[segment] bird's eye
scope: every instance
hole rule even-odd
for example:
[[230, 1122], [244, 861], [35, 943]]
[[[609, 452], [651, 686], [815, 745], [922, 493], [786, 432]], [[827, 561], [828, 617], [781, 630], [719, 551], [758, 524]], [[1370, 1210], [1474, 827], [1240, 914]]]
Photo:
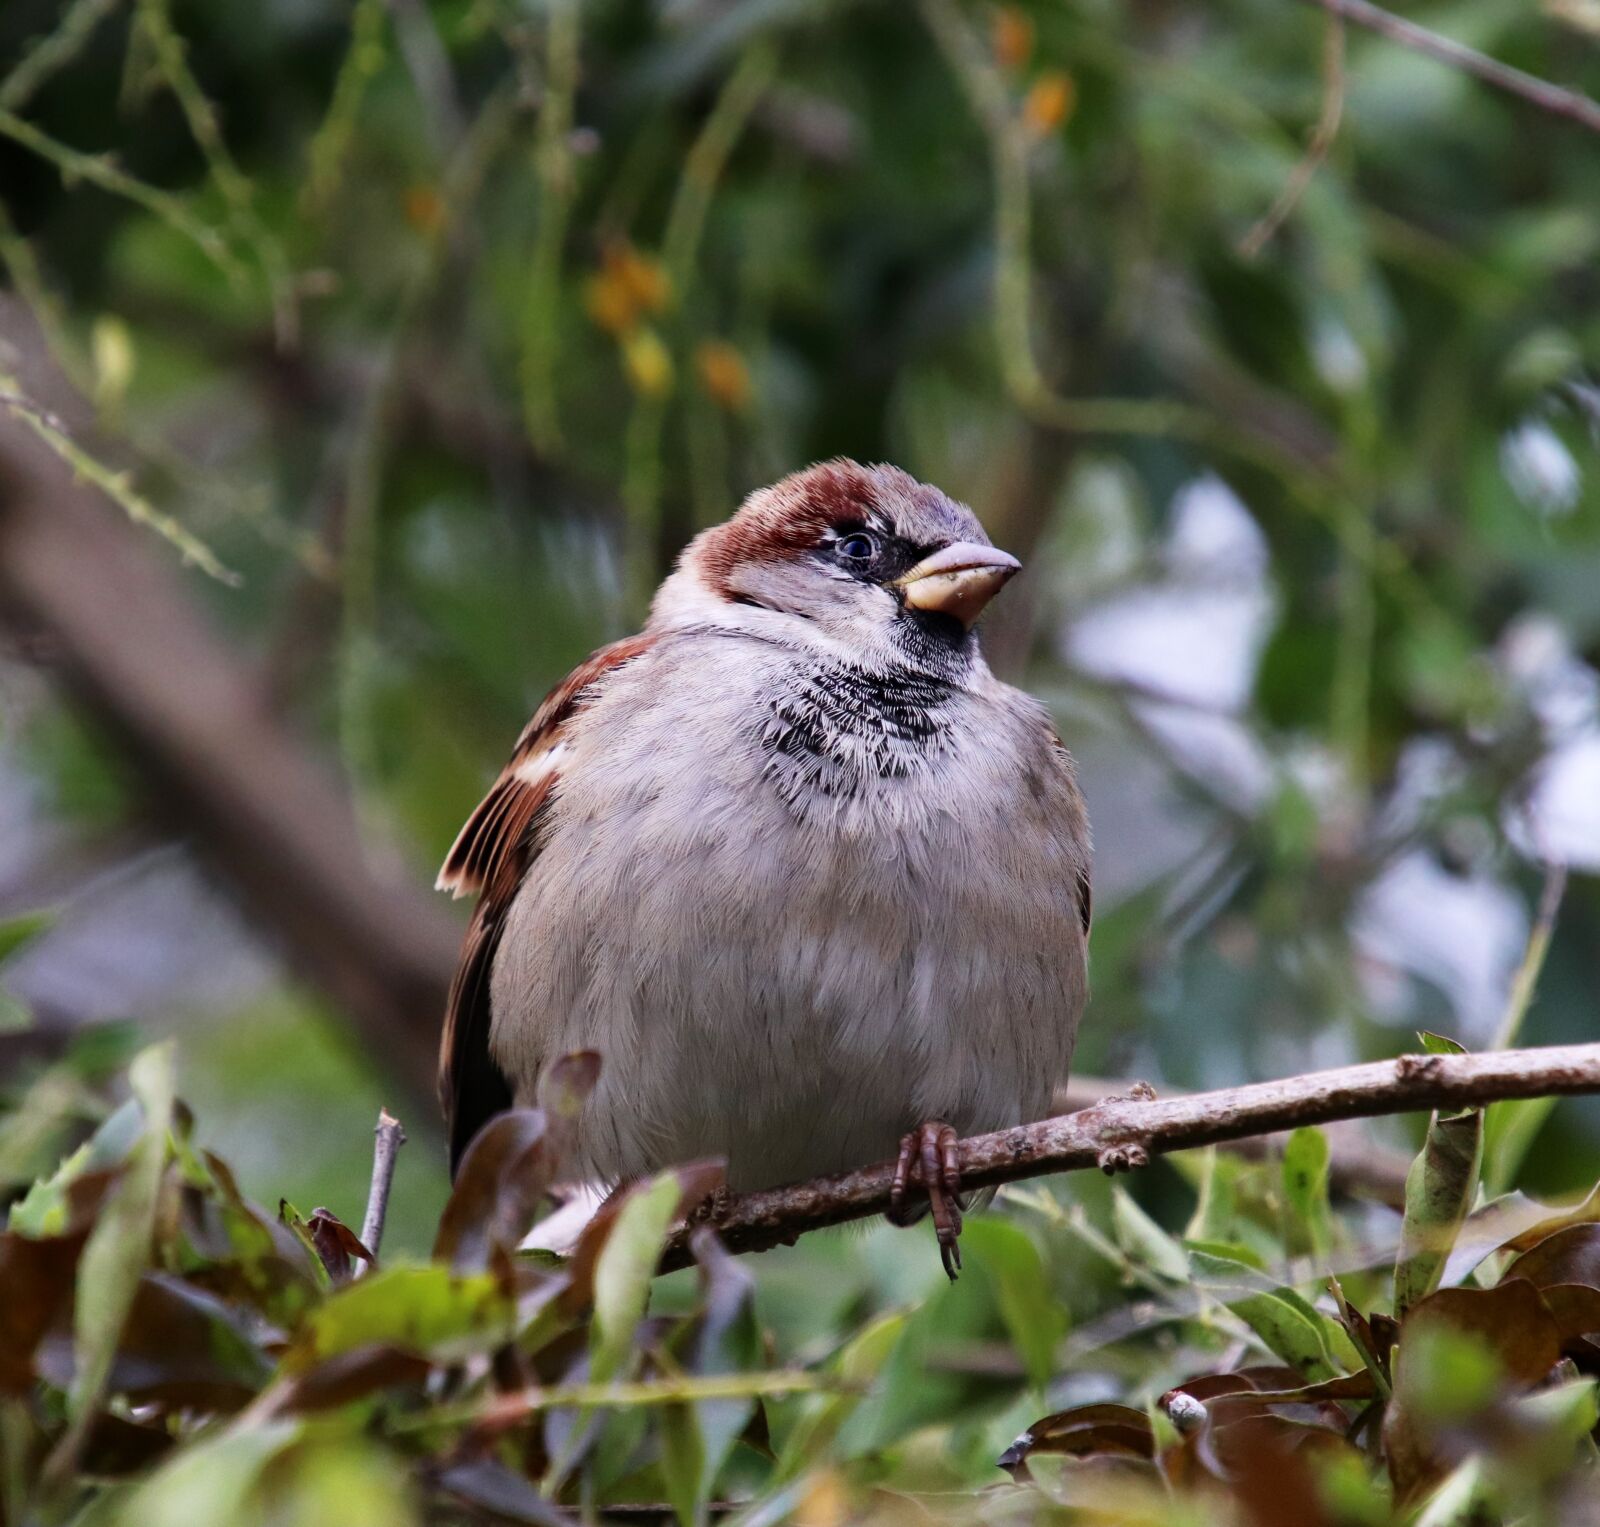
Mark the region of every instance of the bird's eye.
[[860, 561], [870, 560], [876, 553], [877, 545], [873, 536], [865, 532], [855, 532], [843, 537], [837, 541], [835, 548], [837, 555], [847, 560]]

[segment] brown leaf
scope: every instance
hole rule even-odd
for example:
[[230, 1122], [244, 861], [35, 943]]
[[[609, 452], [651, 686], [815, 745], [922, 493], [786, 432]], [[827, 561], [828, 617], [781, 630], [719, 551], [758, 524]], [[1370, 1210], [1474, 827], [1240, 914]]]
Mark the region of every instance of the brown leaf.
[[[565, 1268], [568, 1284], [560, 1297], [560, 1307], [564, 1315], [571, 1317], [586, 1309], [591, 1301], [595, 1268], [614, 1227], [620, 1210], [630, 1195], [646, 1182], [612, 1193], [599, 1208], [581, 1233]], [[686, 1214], [702, 1205], [725, 1180], [725, 1166], [719, 1159], [686, 1164], [675, 1169], [679, 1184], [679, 1200], [674, 1218], [682, 1219]]]
[[488, 1459], [450, 1464], [433, 1475], [436, 1487], [457, 1501], [482, 1510], [495, 1520], [539, 1527], [567, 1527], [576, 1520], [552, 1502], [540, 1495], [528, 1481], [502, 1464]]
[[531, 1229], [544, 1196], [554, 1179], [557, 1165], [548, 1137], [546, 1116], [541, 1110], [515, 1109], [496, 1116], [475, 1136], [463, 1158], [441, 1220], [433, 1251], [434, 1260], [447, 1261], [458, 1274], [481, 1271], [488, 1267], [494, 1247], [513, 1251]]
[[1600, 1223], [1589, 1222], [1568, 1225], [1541, 1239], [1511, 1263], [1500, 1281], [1521, 1278], [1541, 1288], [1558, 1284], [1579, 1284], [1600, 1290]]
[[573, 1150], [577, 1120], [600, 1075], [602, 1062], [599, 1052], [592, 1050], [579, 1050], [560, 1057], [546, 1069], [539, 1082], [538, 1103], [546, 1116], [549, 1135], [556, 1157], [555, 1168], [557, 1172], [566, 1166]]
[[[141, 1402], [213, 1411], [235, 1411], [251, 1400], [271, 1375], [272, 1364], [261, 1349], [262, 1340], [280, 1336], [268, 1328], [247, 1324], [235, 1309], [208, 1292], [168, 1274], [148, 1272], [141, 1277], [113, 1358], [106, 1392], [126, 1395]], [[69, 1389], [74, 1377], [75, 1354], [71, 1334], [64, 1328], [53, 1330], [39, 1348], [37, 1360], [41, 1375], [59, 1388]]]
[[1337, 1432], [1323, 1427], [1298, 1423], [1273, 1415], [1257, 1415], [1214, 1430], [1200, 1445], [1210, 1451], [1213, 1470], [1228, 1482], [1251, 1527], [1320, 1527], [1335, 1520], [1324, 1503], [1319, 1470], [1312, 1461], [1343, 1455], [1358, 1459], [1358, 1451]]
[[432, 1370], [428, 1361], [416, 1353], [386, 1344], [372, 1344], [341, 1353], [294, 1377], [282, 1392], [281, 1410], [304, 1412], [334, 1409], [380, 1390], [403, 1387], [420, 1387]]
[[1540, 1289], [1541, 1295], [1554, 1320], [1564, 1345], [1576, 1339], [1600, 1332], [1600, 1290], [1588, 1284], [1554, 1284]]
[[110, 1413], [101, 1413], [91, 1425], [85, 1444], [81, 1462], [82, 1473], [92, 1478], [118, 1478], [142, 1472], [168, 1452], [176, 1441], [175, 1435], [165, 1424], [153, 1425], [138, 1424]]
[[334, 1284], [346, 1282], [350, 1277], [352, 1260], [359, 1260], [372, 1265], [375, 1259], [356, 1234], [327, 1208], [316, 1207], [307, 1222], [307, 1229], [317, 1253]]
[[1022, 1483], [1027, 1477], [1025, 1466], [1028, 1458], [1036, 1454], [1057, 1454], [1080, 1458], [1115, 1456], [1152, 1460], [1155, 1456], [1155, 1437], [1146, 1413], [1114, 1402], [1080, 1406], [1043, 1417], [1023, 1432], [999, 1458], [996, 1464]]
[[1459, 1405], [1460, 1397], [1434, 1391], [1435, 1377], [1421, 1364], [1433, 1337], [1469, 1339], [1496, 1357], [1502, 1377], [1501, 1397], [1530, 1389], [1545, 1379], [1561, 1355], [1561, 1339], [1556, 1320], [1532, 1283], [1516, 1277], [1488, 1289], [1449, 1288], [1437, 1291], [1415, 1304], [1402, 1325], [1394, 1360], [1394, 1394], [1384, 1416], [1383, 1440], [1398, 1501], [1410, 1502], [1442, 1478], [1455, 1461], [1448, 1435], [1437, 1419], [1440, 1408]]
[[1581, 1203], [1530, 1226], [1502, 1243], [1499, 1249], [1506, 1252], [1521, 1252], [1528, 1251], [1545, 1239], [1566, 1228], [1600, 1220], [1600, 1184], [1598, 1184]]
[[42, 1338], [68, 1304], [72, 1292], [74, 1271], [87, 1234], [86, 1225], [64, 1236], [34, 1239], [10, 1231], [0, 1235], [0, 1352], [0, 1392], [25, 1393], [35, 1381], [34, 1356]]

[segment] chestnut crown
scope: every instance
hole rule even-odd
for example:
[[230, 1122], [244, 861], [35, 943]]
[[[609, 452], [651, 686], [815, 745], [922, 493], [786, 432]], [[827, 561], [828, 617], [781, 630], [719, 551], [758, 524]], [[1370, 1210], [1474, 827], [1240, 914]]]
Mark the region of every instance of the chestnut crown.
[[972, 510], [891, 465], [865, 466], [841, 459], [812, 466], [750, 496], [731, 520], [702, 534], [686, 550], [678, 572], [662, 592], [668, 606], [676, 584], [685, 579], [727, 605], [767, 612], [810, 624], [816, 634], [855, 649], [864, 660], [877, 657], [942, 668], [973, 651], [972, 628], [985, 605], [1021, 564], [992, 545]]

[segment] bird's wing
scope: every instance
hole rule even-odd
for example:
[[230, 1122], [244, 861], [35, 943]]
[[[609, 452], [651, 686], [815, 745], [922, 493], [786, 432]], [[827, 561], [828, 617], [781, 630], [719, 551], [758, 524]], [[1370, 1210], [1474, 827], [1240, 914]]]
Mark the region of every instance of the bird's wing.
[[1046, 723], [1051, 756], [1066, 786], [1065, 794], [1066, 814], [1074, 838], [1083, 842], [1085, 853], [1075, 872], [1075, 890], [1079, 915], [1085, 940], [1089, 939], [1092, 923], [1092, 858], [1088, 849], [1090, 839], [1087, 813], [1077, 784], [1075, 762], [1052, 721]]
[[638, 635], [600, 649], [549, 693], [519, 738], [509, 762], [466, 823], [447, 856], [435, 884], [455, 896], [479, 895], [449, 994], [441, 1040], [439, 1090], [448, 1128], [452, 1177], [472, 1137], [489, 1118], [513, 1105], [512, 1087], [490, 1054], [490, 974], [507, 914], [527, 872], [540, 852], [542, 831], [567, 754], [573, 721], [612, 673], [647, 650], [657, 638]]

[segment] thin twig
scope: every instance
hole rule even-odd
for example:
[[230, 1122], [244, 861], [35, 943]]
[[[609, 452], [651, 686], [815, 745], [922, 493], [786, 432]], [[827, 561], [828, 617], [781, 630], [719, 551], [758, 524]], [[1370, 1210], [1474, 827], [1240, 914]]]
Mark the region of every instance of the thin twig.
[[383, 1107], [375, 1129], [374, 1159], [368, 1200], [362, 1225], [361, 1240], [375, 1260], [366, 1266], [375, 1266], [383, 1233], [399, 1149], [406, 1141], [406, 1135], [399, 1121]]
[[[1416, 1055], [1162, 1101], [1112, 1100], [1073, 1114], [966, 1139], [959, 1145], [963, 1185], [973, 1189], [1094, 1166], [1110, 1170], [1154, 1155], [1337, 1120], [1483, 1104], [1501, 1099], [1600, 1093], [1600, 1043], [1463, 1055]], [[886, 1211], [894, 1163], [882, 1164], [789, 1186], [732, 1197], [714, 1220], [728, 1249], [749, 1252], [792, 1241], [804, 1232]], [[669, 1243], [663, 1267], [683, 1266], [690, 1260], [682, 1234]]]
[[215, 228], [195, 216], [181, 198], [145, 183], [119, 169], [107, 156], [84, 153], [58, 141], [14, 113], [0, 107], [0, 133], [54, 165], [64, 185], [70, 188], [80, 180], [130, 201], [163, 220], [195, 243], [230, 280], [238, 279], [241, 269], [225, 237]]
[[[675, 329], [683, 330], [697, 261], [711, 205], [725, 168], [754, 110], [777, 70], [778, 54], [774, 46], [764, 41], [751, 44], [727, 79], [686, 156], [668, 214], [660, 255], [677, 315]], [[643, 610], [660, 571], [654, 566], [661, 520], [661, 440], [667, 409], [667, 396], [640, 390], [627, 429], [623, 498], [627, 515], [626, 574], [628, 596], [633, 607]]]
[[1501, 1023], [1490, 1045], [1495, 1049], [1505, 1049], [1516, 1043], [1547, 955], [1567, 881], [1567, 866], [1562, 862], [1547, 858], [1544, 868], [1544, 877], [1534, 922], [1530, 931], [1523, 958], [1514, 977]]
[[225, 566], [205, 543], [168, 513], [160, 510], [135, 489], [128, 473], [108, 467], [69, 437], [63, 422], [31, 402], [21, 392], [16, 378], [0, 371], [0, 404], [28, 428], [70, 467], [76, 477], [94, 485], [121, 508], [133, 522], [151, 530], [176, 549], [185, 565], [194, 567], [229, 587], [240, 586], [240, 576]]
[[580, 66], [581, 12], [578, 0], [559, 0], [548, 7], [543, 50], [543, 87], [538, 116], [535, 166], [540, 190], [538, 220], [525, 297], [520, 366], [524, 420], [529, 442], [541, 457], [554, 458], [563, 448], [556, 376], [559, 357], [562, 257], [577, 179], [575, 159], [570, 143]]
[[1278, 231], [1297, 206], [1331, 149], [1342, 119], [1345, 91], [1345, 44], [1343, 19], [1335, 12], [1328, 16], [1322, 58], [1322, 102], [1318, 120], [1306, 148], [1271, 207], [1238, 244], [1239, 254], [1246, 259], [1254, 259]]
[[141, 0], [137, 19], [152, 50], [157, 67], [171, 92], [207, 165], [211, 180], [228, 210], [229, 221], [238, 243], [252, 249], [260, 263], [274, 314], [274, 334], [280, 350], [291, 350], [298, 344], [299, 322], [295, 286], [287, 255], [277, 235], [265, 225], [256, 209], [254, 185], [238, 166], [226, 142], [216, 110], [189, 66], [186, 43], [172, 21], [168, 0]]
[[1472, 76], [1543, 111], [1575, 122], [1600, 134], [1600, 103], [1494, 59], [1463, 44], [1389, 12], [1367, 0], [1305, 0], [1345, 19]]
[[0, 83], [0, 107], [13, 112], [22, 112], [40, 87], [79, 54], [101, 22], [120, 4], [122, 0], [73, 0], [51, 33], [30, 43], [14, 68]]

